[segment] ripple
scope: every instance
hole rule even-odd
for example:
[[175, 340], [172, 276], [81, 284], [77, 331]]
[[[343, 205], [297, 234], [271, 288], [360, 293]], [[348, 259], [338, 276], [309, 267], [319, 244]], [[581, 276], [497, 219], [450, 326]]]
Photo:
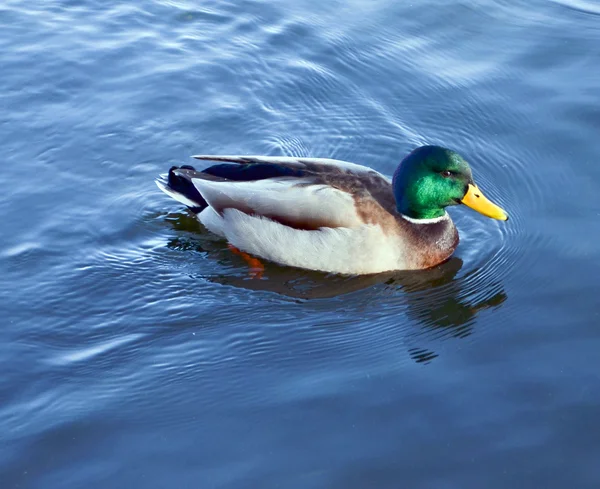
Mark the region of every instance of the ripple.
[[50, 363], [57, 366], [68, 366], [76, 363], [92, 361], [96, 357], [107, 353], [117, 349], [122, 346], [140, 339], [144, 335], [138, 334], [132, 334], [119, 337], [114, 337], [108, 340], [83, 348], [78, 349], [74, 351], [66, 352], [49, 360]]
[[591, 15], [600, 15], [600, 7], [597, 2], [593, 2], [588, 0], [553, 0], [553, 2], [564, 7], [580, 12]]

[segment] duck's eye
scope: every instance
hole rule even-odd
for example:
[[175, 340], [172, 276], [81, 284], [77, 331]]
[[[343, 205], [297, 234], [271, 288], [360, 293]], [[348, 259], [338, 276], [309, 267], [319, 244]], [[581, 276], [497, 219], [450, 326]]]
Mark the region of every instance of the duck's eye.
[[440, 173], [444, 178], [448, 178], [452, 176], [452, 172], [448, 170], [445, 170]]

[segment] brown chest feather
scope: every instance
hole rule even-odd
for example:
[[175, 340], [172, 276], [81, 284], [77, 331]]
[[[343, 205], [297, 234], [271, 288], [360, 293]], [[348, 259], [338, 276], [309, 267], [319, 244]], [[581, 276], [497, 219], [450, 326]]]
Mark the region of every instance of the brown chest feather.
[[407, 243], [409, 243], [407, 252], [414, 262], [412, 264], [414, 268], [429, 268], [437, 265], [449, 259], [458, 245], [459, 241], [459, 235], [451, 219], [449, 218], [435, 223], [425, 224], [416, 224], [400, 218], [399, 225]]

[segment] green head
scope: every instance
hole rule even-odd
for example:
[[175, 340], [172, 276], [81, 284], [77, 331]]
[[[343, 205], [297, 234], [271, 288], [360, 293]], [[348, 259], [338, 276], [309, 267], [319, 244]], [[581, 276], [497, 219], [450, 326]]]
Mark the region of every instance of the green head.
[[509, 219], [505, 212], [487, 199], [474, 184], [471, 170], [468, 164], [460, 155], [453, 151], [439, 146], [423, 146], [414, 150], [402, 161], [394, 175], [393, 182], [393, 190], [399, 212], [406, 216], [416, 219], [429, 219], [444, 216], [445, 207], [462, 203], [489, 217], [502, 220]]

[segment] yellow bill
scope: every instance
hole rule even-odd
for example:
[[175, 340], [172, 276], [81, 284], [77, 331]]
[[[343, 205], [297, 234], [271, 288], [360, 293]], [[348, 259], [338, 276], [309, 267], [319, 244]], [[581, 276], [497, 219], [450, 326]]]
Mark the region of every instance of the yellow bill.
[[508, 215], [503, 209], [496, 205], [486, 198], [476, 185], [469, 184], [467, 193], [466, 194], [461, 201], [465, 205], [486, 216], [495, 219], [504, 221], [508, 220]]

